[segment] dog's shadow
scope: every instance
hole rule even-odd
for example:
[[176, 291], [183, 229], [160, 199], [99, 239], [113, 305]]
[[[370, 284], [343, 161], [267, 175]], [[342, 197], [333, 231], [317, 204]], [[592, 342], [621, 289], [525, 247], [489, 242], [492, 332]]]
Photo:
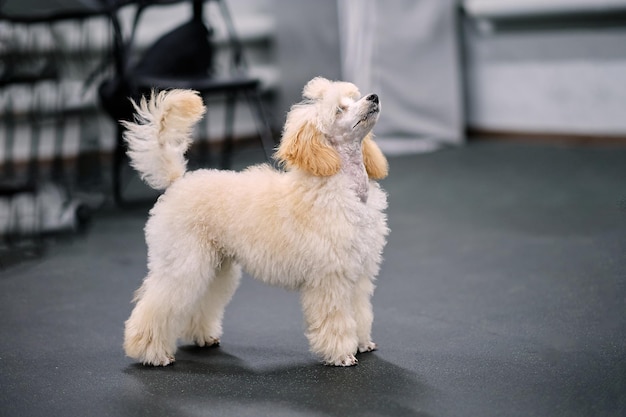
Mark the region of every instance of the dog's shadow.
[[427, 388], [418, 382], [413, 373], [382, 359], [374, 353], [359, 355], [359, 366], [348, 368], [327, 367], [313, 360], [289, 366], [259, 369], [248, 366], [244, 361], [230, 354], [223, 348], [200, 348], [187, 346], [180, 348], [174, 365], [163, 368], [145, 367], [139, 364], [127, 366], [125, 373], [141, 384], [126, 385], [124, 394], [118, 397], [126, 413], [138, 411], [152, 415], [243, 415], [244, 410], [251, 415], [281, 415], [300, 412], [307, 415], [311, 413], [332, 416], [361, 415], [427, 416], [419, 410], [421, 401], [427, 394]]

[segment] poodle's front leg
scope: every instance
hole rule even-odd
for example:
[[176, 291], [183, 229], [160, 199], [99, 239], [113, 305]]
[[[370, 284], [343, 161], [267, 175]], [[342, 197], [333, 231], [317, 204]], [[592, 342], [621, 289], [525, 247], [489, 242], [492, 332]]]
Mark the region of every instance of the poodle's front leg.
[[358, 362], [355, 356], [357, 349], [357, 336], [356, 323], [353, 312], [352, 299], [354, 285], [341, 277], [335, 277], [303, 288], [301, 295], [303, 310], [307, 328], [306, 335], [309, 341], [312, 352], [320, 356], [325, 364], [337, 366], [352, 366]]
[[371, 301], [375, 286], [369, 277], [363, 276], [359, 281], [355, 287], [355, 293], [353, 299], [353, 305], [357, 328], [358, 350], [361, 353], [376, 350], [377, 346], [371, 339], [371, 331], [373, 319], [373, 311]]

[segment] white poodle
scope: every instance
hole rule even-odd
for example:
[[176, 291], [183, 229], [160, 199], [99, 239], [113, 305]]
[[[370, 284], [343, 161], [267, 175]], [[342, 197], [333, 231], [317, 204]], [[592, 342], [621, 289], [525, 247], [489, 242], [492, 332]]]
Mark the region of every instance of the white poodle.
[[370, 301], [388, 231], [386, 223], [386, 195], [374, 180], [385, 178], [388, 171], [387, 161], [373, 140], [370, 131], [378, 119], [380, 104], [377, 94], [362, 97], [354, 84], [314, 78], [303, 89], [304, 100], [290, 110], [275, 157], [286, 168], [284, 173], [266, 165], [254, 166], [242, 172], [207, 170], [186, 171], [185, 153], [190, 143], [190, 131], [205, 111], [201, 98], [194, 91], [174, 90], [153, 95], [148, 103], [144, 98], [137, 106], [137, 123], [124, 123], [131, 162], [148, 184], [157, 189], [167, 189], [152, 209], [145, 230], [148, 252], [148, 274], [135, 295], [136, 306], [126, 323], [124, 347], [127, 355], [149, 365], [164, 366], [173, 362], [179, 336], [202, 346], [218, 345], [222, 332], [223, 311], [240, 282], [241, 266], [254, 277], [264, 282], [300, 291], [307, 336], [312, 351], [328, 365], [348, 366], [357, 364], [356, 353], [371, 351], [377, 347], [370, 338], [373, 315]]

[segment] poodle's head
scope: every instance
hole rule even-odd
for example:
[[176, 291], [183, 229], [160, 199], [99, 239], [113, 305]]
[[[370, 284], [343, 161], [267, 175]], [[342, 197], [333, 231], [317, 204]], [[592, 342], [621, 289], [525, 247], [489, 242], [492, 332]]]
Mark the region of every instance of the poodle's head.
[[307, 83], [303, 91], [303, 101], [293, 106], [288, 114], [281, 142], [276, 153], [276, 159], [288, 169], [298, 168], [317, 176], [332, 176], [341, 170], [341, 161], [337, 148], [347, 144], [361, 144], [365, 167], [371, 179], [383, 179], [387, 174], [388, 168], [386, 159], [372, 138], [371, 131], [377, 121], [381, 106], [377, 94], [371, 94], [362, 98], [356, 86], [348, 82], [330, 81], [324, 78], [317, 77]]

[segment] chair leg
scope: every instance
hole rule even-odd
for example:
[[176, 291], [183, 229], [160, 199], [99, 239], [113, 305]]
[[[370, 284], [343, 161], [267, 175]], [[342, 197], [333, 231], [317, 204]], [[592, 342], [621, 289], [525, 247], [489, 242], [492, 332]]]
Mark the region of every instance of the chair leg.
[[[149, 203], [153, 203], [158, 196], [156, 191], [143, 196], [132, 194], [137, 191], [134, 187], [129, 187], [130, 183], [139, 178], [131, 169], [131, 162], [126, 152], [127, 147], [123, 139], [124, 129], [119, 125], [117, 132], [117, 143], [114, 150], [112, 176], [113, 199], [116, 206], [120, 208], [130, 208], [143, 205]], [[127, 191], [127, 197], [135, 197], [133, 198], [124, 198], [123, 191]]]
[[4, 159], [2, 163], [3, 172], [2, 173], [5, 179], [15, 179], [16, 169], [14, 161], [12, 154], [14, 148], [15, 138], [15, 124], [11, 112], [7, 112], [7, 117], [5, 123], [6, 129], [5, 127], [4, 155]]
[[113, 195], [114, 201], [117, 206], [122, 206], [124, 203], [122, 196], [122, 171], [125, 161], [126, 156], [125, 153], [125, 146], [123, 142], [123, 127], [118, 124], [117, 129], [116, 146], [114, 152], [112, 179], [113, 185]]
[[261, 144], [267, 160], [271, 162], [275, 144], [272, 132], [263, 108], [259, 93], [257, 90], [246, 92], [246, 97], [250, 106], [261, 142]]
[[228, 94], [226, 98], [225, 119], [225, 125], [224, 144], [221, 157], [221, 169], [230, 169], [231, 164], [234, 138], [234, 119], [236, 103], [236, 94]]
[[210, 117], [209, 106], [207, 106], [203, 119], [199, 122], [200, 132], [205, 132], [199, 135], [197, 143], [192, 147], [190, 152], [187, 153], [188, 163], [188, 170], [192, 170], [204, 168], [211, 166], [211, 152], [209, 128], [210, 124]]

